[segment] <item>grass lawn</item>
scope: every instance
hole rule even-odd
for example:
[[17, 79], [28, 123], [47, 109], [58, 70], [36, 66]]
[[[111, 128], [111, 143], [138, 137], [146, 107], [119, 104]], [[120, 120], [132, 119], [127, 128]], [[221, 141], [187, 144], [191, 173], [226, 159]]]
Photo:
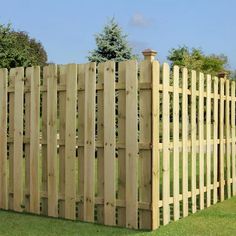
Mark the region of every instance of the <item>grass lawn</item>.
[[69, 221], [29, 215], [15, 213], [3, 211], [0, 211], [0, 235], [20, 235], [24, 236], [31, 235], [72, 235], [87, 236], [97, 235], [95, 236], [104, 235], [136, 235], [140, 236], [147, 235], [145, 236], [164, 235], [231, 235], [236, 235], [236, 197], [229, 200], [217, 204], [205, 210], [199, 212], [186, 218], [162, 227], [154, 232], [148, 232], [129, 230], [86, 223]]

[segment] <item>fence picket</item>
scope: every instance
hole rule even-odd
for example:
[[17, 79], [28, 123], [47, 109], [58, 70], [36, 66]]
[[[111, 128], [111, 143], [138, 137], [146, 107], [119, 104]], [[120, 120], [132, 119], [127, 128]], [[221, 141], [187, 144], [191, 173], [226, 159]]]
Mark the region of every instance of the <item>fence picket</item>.
[[178, 220], [180, 216], [179, 192], [179, 180], [180, 182], [179, 175], [179, 91], [178, 93], [179, 87], [179, 68], [178, 66], [174, 66], [173, 79], [173, 86], [174, 90], [173, 95], [173, 146], [174, 144], [173, 153], [173, 172], [174, 170], [173, 182], [174, 190], [173, 188], [174, 206], [174, 220]]
[[137, 131], [138, 125], [136, 117], [137, 117], [137, 90], [138, 86], [137, 75], [137, 61], [126, 61], [126, 72], [125, 76], [126, 90], [126, 112], [125, 110], [126, 116], [125, 124], [126, 130], [125, 129], [126, 157], [125, 155], [126, 180], [126, 227], [133, 228], [137, 229], [138, 225], [138, 193], [137, 189], [138, 185], [138, 177], [137, 173], [138, 161], [138, 138]]
[[96, 63], [89, 63], [85, 65], [85, 115], [84, 122], [85, 120], [84, 141], [84, 208], [83, 206], [84, 214], [84, 221], [94, 222], [94, 215], [95, 193], [94, 195], [95, 189], [95, 184], [94, 180], [95, 172], [95, 111], [96, 79]]
[[6, 69], [0, 69], [0, 148], [0, 199], [0, 208], [3, 209], [7, 210], [8, 208], [8, 190], [7, 181], [8, 183], [7, 174], [7, 90], [8, 74], [8, 70]]

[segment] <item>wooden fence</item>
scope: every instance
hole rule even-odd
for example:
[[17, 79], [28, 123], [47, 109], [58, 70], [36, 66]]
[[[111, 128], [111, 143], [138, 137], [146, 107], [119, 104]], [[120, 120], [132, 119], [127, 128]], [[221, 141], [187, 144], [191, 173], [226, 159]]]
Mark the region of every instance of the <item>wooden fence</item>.
[[80, 65], [73, 64], [65, 65], [50, 65], [43, 68], [35, 67], [30, 68], [0, 69], [0, 208], [69, 219], [79, 219], [85, 221], [132, 228], [155, 229], [161, 225], [180, 218], [236, 194], [235, 158], [236, 154], [235, 119], [235, 82], [222, 78], [213, 77], [185, 69], [179, 69], [176, 65], [171, 72], [167, 63], [161, 65], [147, 57], [139, 66], [136, 61], [128, 61], [117, 64], [110, 61], [98, 65], [91, 63]]

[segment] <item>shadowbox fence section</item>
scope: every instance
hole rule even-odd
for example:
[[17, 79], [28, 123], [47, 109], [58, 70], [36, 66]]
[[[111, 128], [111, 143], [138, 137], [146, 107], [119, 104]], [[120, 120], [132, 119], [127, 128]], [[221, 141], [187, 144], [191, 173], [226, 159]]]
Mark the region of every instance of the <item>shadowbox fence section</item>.
[[6, 69], [0, 69], [0, 208], [69, 219], [133, 228], [154, 229], [192, 213], [235, 195], [236, 191], [235, 158], [236, 151], [235, 146], [235, 82], [175, 67], [171, 71], [165, 62], [161, 67], [157, 61], [144, 60], [139, 66], [135, 60], [118, 63], [108, 61], [97, 66], [93, 63], [84, 64], [50, 65], [43, 68], [38, 67]]

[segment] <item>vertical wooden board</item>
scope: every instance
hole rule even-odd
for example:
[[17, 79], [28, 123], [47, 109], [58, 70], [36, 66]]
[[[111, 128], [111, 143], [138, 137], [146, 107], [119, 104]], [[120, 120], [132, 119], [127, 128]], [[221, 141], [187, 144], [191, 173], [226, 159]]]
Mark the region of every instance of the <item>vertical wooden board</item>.
[[163, 65], [163, 96], [163, 112], [162, 110], [163, 118], [163, 132], [162, 130], [163, 136], [163, 182], [162, 184], [163, 188], [162, 193], [163, 191], [163, 224], [165, 225], [169, 223], [170, 219], [170, 208], [169, 204], [170, 192], [170, 153], [169, 149], [170, 139], [170, 123], [169, 125], [170, 110], [169, 103], [170, 105], [169, 90], [169, 82], [170, 72], [169, 65], [165, 63]]
[[115, 149], [116, 145], [115, 128], [115, 63], [112, 61], [107, 61], [104, 65], [104, 225], [115, 225], [116, 221], [115, 220], [115, 201], [116, 197], [115, 178]]
[[[42, 176], [41, 189], [47, 196], [48, 192], [48, 186], [47, 169], [47, 81], [48, 71], [47, 67], [44, 67], [43, 70], [43, 84], [44, 90], [42, 94], [42, 149], [41, 166]], [[47, 215], [48, 213], [48, 202], [46, 198], [42, 198], [41, 200], [41, 204], [42, 208], [41, 211], [43, 215]]]
[[[140, 144], [146, 145], [150, 145], [152, 137], [151, 128], [152, 121], [151, 110], [152, 106], [151, 105], [152, 94], [150, 89], [144, 90], [140, 89], [139, 96], [139, 103], [140, 111], [139, 140]], [[151, 203], [151, 162], [152, 164], [151, 157], [152, 152], [151, 149], [139, 149], [139, 164], [140, 170], [139, 174], [140, 178], [139, 183], [140, 184], [139, 189], [139, 201], [144, 202]], [[152, 71], [151, 67], [153, 62], [146, 60], [140, 63], [140, 78], [139, 83], [147, 83], [151, 84], [152, 78]], [[139, 227], [142, 229], [151, 229], [151, 211], [143, 209], [139, 213]]]
[[47, 68], [47, 162], [48, 196], [48, 216], [57, 217], [58, 215], [58, 203], [57, 180], [57, 125], [57, 65], [49, 65]]
[[220, 167], [219, 168], [220, 173], [219, 174], [219, 178], [220, 197], [220, 201], [223, 201], [224, 199], [224, 91], [225, 81], [222, 77], [220, 80], [220, 118], [219, 124], [220, 128], [219, 132], [220, 144], [220, 154], [219, 152], [220, 158], [220, 162], [218, 163]]
[[83, 64], [79, 64], [81, 65], [77, 65], [77, 70], [78, 84], [77, 86], [79, 90], [78, 91], [78, 143], [82, 144], [82, 146], [78, 146], [78, 172], [79, 170], [78, 177], [79, 178], [78, 185], [78, 195], [79, 199], [78, 210], [78, 216], [79, 220], [83, 220], [84, 218], [84, 212], [83, 208], [84, 204], [83, 202], [84, 196], [84, 145], [83, 147], [84, 141], [84, 134], [85, 124], [84, 120], [85, 116], [85, 90], [84, 92], [85, 86], [85, 69], [84, 71], [85, 65]]
[[[160, 123], [159, 125], [160, 111], [160, 94], [159, 90], [160, 76], [160, 65], [158, 61], [154, 61], [152, 64], [152, 230], [157, 229], [160, 225], [159, 201], [160, 190], [159, 185], [160, 187], [160, 166], [159, 145], [159, 129]], [[137, 120], [137, 113], [135, 119]], [[136, 101], [137, 105], [138, 101]]]
[[14, 211], [16, 211], [20, 212], [24, 209], [22, 209], [23, 197], [22, 165], [23, 157], [23, 110], [24, 82], [24, 68], [20, 67], [13, 69], [9, 72], [15, 74], [15, 85], [14, 90], [15, 94], [14, 99], [14, 141], [13, 170], [13, 207]]
[[230, 106], [229, 102], [230, 96], [230, 91], [229, 85], [230, 87], [230, 82], [227, 78], [226, 83], [226, 103], [225, 116], [225, 120], [226, 128], [225, 126], [226, 138], [226, 174], [227, 182], [226, 180], [227, 188], [227, 195], [229, 199], [231, 196], [231, 185], [230, 181], [231, 175], [231, 155], [230, 138]]
[[196, 71], [192, 71], [191, 74], [191, 160], [192, 164], [191, 173], [191, 182], [192, 202], [192, 212], [195, 213], [197, 209], [196, 198], [196, 154], [196, 140], [197, 128], [196, 121], [197, 123], [196, 116]]
[[188, 98], [187, 94], [188, 82], [188, 70], [184, 67], [182, 74], [183, 72], [182, 97], [182, 143], [183, 147], [182, 150], [182, 162], [183, 160], [182, 169], [182, 186], [183, 204], [183, 217], [186, 217], [188, 214], [188, 146], [187, 148], [188, 142]]
[[84, 122], [85, 120], [84, 141], [84, 198], [84, 221], [94, 222], [94, 196], [95, 184], [94, 180], [95, 174], [95, 111], [96, 81], [96, 63], [89, 63], [85, 65], [85, 117]]
[[65, 219], [76, 219], [76, 204], [75, 206], [76, 198], [76, 187], [75, 174], [76, 168], [75, 170], [76, 148], [76, 113], [77, 91], [77, 68], [76, 64], [68, 64], [66, 72], [66, 120], [65, 125], [66, 123], [65, 136]]
[[214, 112], [213, 117], [214, 122], [213, 131], [213, 143], [214, 141], [213, 148], [213, 161], [214, 165], [213, 169], [213, 186], [214, 190], [213, 191], [213, 202], [214, 204], [217, 203], [217, 184], [218, 182], [217, 178], [218, 168], [218, 124], [219, 126], [218, 119], [218, 100], [219, 102], [218, 95], [219, 97], [218, 88], [218, 84], [219, 82], [217, 77], [215, 77], [214, 80]]
[[8, 179], [7, 172], [7, 111], [7, 88], [8, 74], [8, 70], [6, 69], [0, 69], [0, 148], [0, 199], [0, 208], [3, 209], [7, 210], [8, 208], [8, 188], [7, 183]]
[[126, 92], [126, 113], [125, 128], [126, 126], [125, 135], [126, 150], [125, 154], [126, 182], [126, 190], [125, 188], [126, 196], [126, 227], [133, 228], [137, 229], [138, 225], [138, 177], [137, 173], [138, 165], [138, 141], [137, 130], [138, 126], [137, 121], [137, 106], [138, 102], [137, 97], [138, 82], [137, 77], [137, 61], [126, 61], [126, 72], [125, 76]]
[[12, 70], [9, 75], [9, 87], [7, 87], [13, 91], [10, 93], [9, 94], [9, 131], [8, 135], [9, 137], [12, 141], [8, 144], [9, 152], [8, 156], [9, 162], [9, 181], [8, 185], [9, 197], [8, 201], [10, 210], [13, 210], [13, 163], [14, 145], [13, 140], [14, 134], [14, 96], [15, 96], [14, 92], [15, 74]]
[[207, 142], [206, 149], [206, 178], [207, 196], [207, 206], [208, 208], [211, 204], [211, 76], [209, 75], [208, 74], [206, 78], [207, 80], [207, 85], [206, 90], [207, 88], [206, 95], [207, 93], [206, 110], [206, 144]]
[[[126, 139], [125, 141], [125, 136], [126, 110], [126, 98], [125, 94], [126, 94], [125, 90], [119, 90], [118, 95], [118, 199], [121, 200], [125, 201], [126, 191], [125, 193], [126, 185], [126, 179], [125, 152], [125, 148], [121, 147], [121, 146], [125, 145]], [[119, 207], [118, 210], [117, 222], [118, 226], [126, 227], [126, 210], [123, 206], [123, 208]], [[121, 84], [125, 84], [126, 64], [126, 62], [121, 62], [120, 61], [118, 71], [119, 69], [119, 83]]]
[[[103, 199], [104, 199], [104, 93], [103, 88], [104, 80], [104, 63], [102, 63], [98, 65], [98, 79], [97, 86], [103, 89], [96, 90], [98, 91], [97, 92], [97, 137], [96, 141], [98, 145], [97, 146], [97, 177], [96, 175], [97, 181], [97, 197]], [[97, 219], [98, 223], [103, 224], [104, 222], [104, 207], [101, 203], [101, 205], [97, 205]]]
[[235, 122], [235, 87], [235, 81], [232, 81], [231, 84], [231, 126], [232, 144], [232, 195], [235, 196], [236, 194], [236, 175], [235, 168], [236, 149], [235, 145], [236, 145]]
[[[60, 91], [58, 97], [59, 95], [59, 135], [60, 139], [59, 152], [59, 194], [63, 196], [65, 196], [65, 129], [66, 123], [65, 125], [66, 113], [66, 91]], [[59, 80], [60, 86], [62, 86], [66, 87], [66, 65], [60, 65], [58, 69], [59, 69]], [[65, 200], [61, 200], [60, 202], [59, 200], [59, 217], [65, 218]]]
[[174, 181], [173, 185], [174, 211], [174, 219], [175, 221], [179, 219], [180, 215], [179, 194], [179, 132], [180, 134], [179, 125], [179, 68], [178, 66], [174, 66], [173, 79], [173, 91], [174, 89], [173, 96], [173, 167], [174, 165], [173, 170], [174, 171], [173, 176], [173, 181]]
[[199, 183], [200, 201], [200, 209], [203, 209], [204, 207], [204, 75], [203, 73], [199, 73], [199, 108], [198, 112], [199, 116]]
[[38, 65], [37, 67], [27, 68], [28, 75], [30, 78], [30, 85], [31, 89], [30, 100], [30, 212], [32, 213], [39, 214], [40, 212], [40, 202], [39, 179], [39, 140], [40, 110], [40, 68]]

